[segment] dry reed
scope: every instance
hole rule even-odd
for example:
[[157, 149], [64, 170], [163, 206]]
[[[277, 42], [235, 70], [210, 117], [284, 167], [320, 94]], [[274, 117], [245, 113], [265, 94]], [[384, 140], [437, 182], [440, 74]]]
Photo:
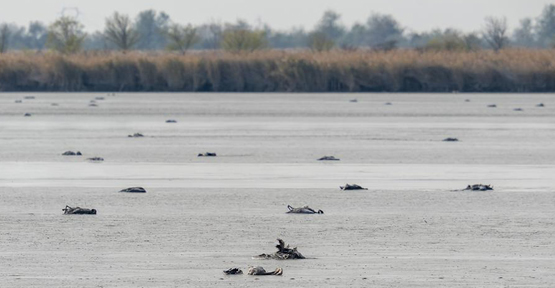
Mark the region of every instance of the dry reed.
[[180, 55], [165, 53], [151, 54], [136, 52], [127, 54], [91, 52], [65, 56], [55, 54], [13, 53], [0, 55], [0, 91], [178, 91], [191, 92], [195, 91], [218, 92], [449, 92], [453, 91], [468, 92], [555, 92], [555, 50], [508, 49], [497, 53], [490, 51], [464, 52], [426, 52], [410, 50], [401, 50], [385, 52], [375, 51], [334, 51], [319, 53], [304, 51], [283, 51], [269, 50], [243, 54], [219, 52], [203, 52]]

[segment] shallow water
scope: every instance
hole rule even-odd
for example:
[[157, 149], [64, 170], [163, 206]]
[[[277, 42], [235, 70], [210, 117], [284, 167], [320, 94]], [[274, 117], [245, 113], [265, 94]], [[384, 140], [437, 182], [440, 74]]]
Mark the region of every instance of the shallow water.
[[[551, 95], [395, 94], [152, 94], [0, 94], [0, 267], [0, 287], [178, 287], [189, 286], [326, 287], [349, 286], [404, 287], [551, 286], [553, 282], [555, 229], [555, 105]], [[312, 259], [288, 262], [253, 260], [250, 256], [271, 252], [278, 236]], [[224, 276], [221, 270], [260, 264], [268, 270], [283, 267], [284, 277]], [[98, 209], [97, 216], [60, 216], [66, 204]], [[324, 215], [285, 215], [287, 205], [300, 206], [306, 204], [325, 211]], [[453, 191], [475, 183], [493, 184], [494, 192], [467, 192]], [[369, 187], [368, 191], [341, 192], [338, 187], [348, 182]], [[144, 186], [148, 194], [123, 194], [116, 191], [131, 186]], [[65, 150], [82, 151], [84, 157], [61, 157]], [[340, 162], [317, 162], [324, 154], [341, 158]], [[218, 158], [195, 157], [200, 152], [217, 152]], [[95, 156], [105, 157], [104, 163], [90, 163], [84, 159]], [[36, 99], [13, 103], [27, 95], [36, 95]], [[145, 138], [127, 138], [136, 131], [145, 134]], [[88, 106], [90, 100], [101, 96], [97, 107]], [[457, 137], [459, 142], [442, 142], [446, 137]], [[175, 124], [164, 123], [168, 119], [178, 120]], [[498, 108], [486, 108], [495, 102]], [[534, 107], [541, 102], [547, 107]]]

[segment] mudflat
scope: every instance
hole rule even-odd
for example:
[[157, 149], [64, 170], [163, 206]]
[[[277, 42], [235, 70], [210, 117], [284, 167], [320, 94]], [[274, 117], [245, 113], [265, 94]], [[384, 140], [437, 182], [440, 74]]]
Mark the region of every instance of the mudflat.
[[[445, 287], [552, 287], [555, 282], [555, 162], [555, 103], [552, 95], [536, 94], [164, 94], [8, 93], [0, 94], [0, 268], [0, 287]], [[298, 248], [307, 259], [287, 261], [251, 259], [254, 255], [273, 252], [277, 237]], [[224, 275], [222, 271], [236, 266], [246, 271], [248, 266], [262, 266], [270, 271], [283, 267], [283, 276]], [[307, 205], [326, 212], [322, 215], [287, 215], [287, 204], [296, 207]], [[97, 215], [62, 215], [65, 205], [97, 209]], [[456, 191], [477, 183], [494, 185], [494, 191]], [[344, 183], [358, 184], [370, 190], [339, 191]], [[148, 193], [117, 193], [123, 188], [143, 186]], [[61, 156], [64, 151], [81, 151], [84, 156]], [[320, 157], [333, 155], [341, 161], [317, 161]], [[216, 152], [218, 157], [196, 157], [205, 152]], [[103, 157], [102, 163], [85, 160], [92, 157]], [[459, 142], [443, 142], [448, 137], [458, 138]], [[141, 133], [145, 137], [131, 138], [133, 133]]]

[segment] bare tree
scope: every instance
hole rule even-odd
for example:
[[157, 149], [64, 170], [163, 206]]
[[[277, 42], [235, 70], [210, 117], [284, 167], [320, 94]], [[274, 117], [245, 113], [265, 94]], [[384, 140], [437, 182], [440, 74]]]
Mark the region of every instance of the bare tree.
[[49, 27], [47, 43], [47, 46], [53, 49], [65, 54], [75, 53], [81, 50], [83, 42], [85, 39], [86, 35], [83, 31], [83, 25], [74, 18], [65, 16], [62, 16]]
[[167, 48], [170, 50], [175, 50], [179, 51], [183, 54], [193, 46], [200, 41], [200, 37], [197, 32], [197, 28], [196, 28], [191, 25], [184, 26], [177, 24], [171, 26], [166, 34], [169, 41]]
[[7, 51], [9, 42], [10, 32], [9, 26], [6, 24], [4, 24], [0, 26], [0, 54], [1, 54]]
[[133, 27], [133, 23], [127, 15], [122, 15], [116, 12], [110, 17], [106, 19], [106, 27], [104, 33], [107, 40], [111, 42], [124, 52], [124, 53], [129, 50], [138, 43], [139, 39], [139, 35]]
[[488, 17], [484, 20], [486, 21], [486, 25], [483, 32], [483, 37], [486, 41], [496, 52], [508, 46], [509, 42], [509, 38], [507, 36], [508, 25], [507, 24], [507, 20], [504, 16], [503, 18]]

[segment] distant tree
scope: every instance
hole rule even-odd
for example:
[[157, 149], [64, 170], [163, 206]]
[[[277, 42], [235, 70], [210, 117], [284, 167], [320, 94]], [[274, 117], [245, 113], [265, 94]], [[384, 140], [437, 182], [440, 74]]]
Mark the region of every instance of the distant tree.
[[7, 51], [9, 42], [10, 34], [10, 30], [7, 24], [3, 24], [1, 25], [0, 26], [0, 54], [4, 53]]
[[267, 40], [264, 31], [253, 31], [242, 29], [230, 29], [232, 30], [227, 30], [223, 33], [221, 46], [225, 50], [233, 52], [251, 52], [262, 49], [267, 47]]
[[335, 45], [335, 43], [333, 39], [325, 33], [323, 32], [317, 31], [312, 33], [311, 33], [308, 38], [308, 45], [311, 50], [318, 52], [328, 51], [332, 49]]
[[366, 45], [366, 38], [367, 30], [365, 26], [359, 23], [355, 23], [351, 28], [346, 34], [343, 40], [343, 45], [354, 46], [352, 47], [362, 46]]
[[139, 13], [135, 22], [135, 28], [139, 35], [139, 41], [137, 44], [137, 48], [143, 50], [152, 50], [163, 49], [167, 44], [166, 32], [170, 25], [170, 19], [169, 15], [163, 12], [159, 13], [153, 10], [147, 10]]
[[485, 27], [483, 33], [483, 37], [493, 50], [498, 51], [508, 46], [509, 42], [509, 38], [507, 36], [508, 25], [507, 24], [507, 20], [504, 16], [503, 18], [487, 17], [485, 21], [486, 21]]
[[100, 31], [97, 31], [92, 34], [87, 36], [87, 37], [84, 42], [83, 47], [85, 50], [115, 50], [119, 48], [110, 41], [106, 39], [105, 33]]
[[47, 27], [40, 22], [31, 22], [27, 28], [27, 32], [25, 36], [25, 45], [30, 49], [35, 49], [39, 51], [45, 47], [48, 35]]
[[454, 29], [447, 29], [441, 32], [437, 31], [433, 32], [434, 36], [429, 40], [425, 47], [426, 50], [445, 51], [464, 51], [467, 49], [467, 45], [463, 36], [462, 32]]
[[534, 32], [534, 26], [531, 18], [527, 18], [520, 20], [520, 25], [513, 33], [513, 41], [515, 45], [522, 47], [536, 47], [536, 42]]
[[326, 38], [330, 39], [336, 42], [340, 41], [344, 35], [346, 30], [339, 22], [341, 17], [339, 14], [331, 10], [326, 11], [317, 25], [315, 31], [322, 34], [325, 34]]
[[555, 43], [555, 4], [550, 4], [545, 6], [540, 17], [537, 20], [537, 25], [536, 29], [537, 31], [538, 41], [541, 47], [553, 47]]
[[301, 28], [293, 28], [292, 30], [283, 32], [281, 31], [276, 31], [270, 30], [266, 32], [269, 44], [273, 48], [277, 48], [281, 49], [288, 48], [294, 48], [305, 47], [307, 46], [308, 36], [306, 32]]
[[467, 51], [476, 51], [481, 49], [482, 47], [482, 40], [477, 33], [471, 33], [464, 35], [463, 38], [466, 48]]
[[116, 12], [112, 16], [106, 19], [106, 26], [104, 32], [106, 39], [117, 47], [125, 53], [138, 43], [139, 39], [139, 35], [134, 28], [133, 23], [127, 15], [122, 15]]
[[65, 16], [63, 16], [56, 20], [48, 29], [48, 36], [46, 46], [61, 53], [67, 54], [76, 53], [82, 49], [83, 42], [87, 36], [83, 31], [83, 25], [74, 18]]
[[390, 15], [374, 14], [368, 18], [367, 23], [366, 36], [365, 42], [371, 47], [379, 47], [384, 45], [389, 47], [398, 43], [403, 37], [404, 30], [398, 22]]
[[167, 49], [175, 51], [179, 51], [183, 54], [191, 48], [201, 40], [196, 28], [191, 25], [183, 26], [178, 24], [174, 24], [168, 29], [167, 35], [169, 42]]

